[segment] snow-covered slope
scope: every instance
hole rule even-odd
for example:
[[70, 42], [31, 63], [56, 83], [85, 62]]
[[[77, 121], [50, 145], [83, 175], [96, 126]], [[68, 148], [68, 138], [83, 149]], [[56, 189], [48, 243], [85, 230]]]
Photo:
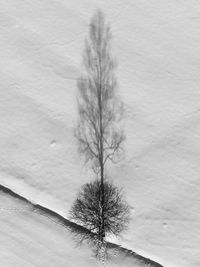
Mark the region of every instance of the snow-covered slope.
[[0, 0], [0, 151], [0, 183], [6, 185], [34, 201], [54, 209], [67, 217], [69, 209], [81, 184], [92, 179], [92, 175], [83, 168], [76, 150], [76, 142], [72, 133], [77, 119], [76, 108], [76, 79], [80, 71], [84, 38], [88, 31], [88, 22], [98, 6], [104, 10], [113, 32], [113, 52], [119, 63], [117, 74], [119, 85], [119, 92], [125, 104], [125, 117], [123, 123], [126, 135], [125, 149], [126, 153], [124, 160], [118, 165], [109, 168], [110, 177], [119, 185], [123, 186], [128, 200], [132, 206], [132, 221], [129, 230], [120, 242], [134, 250], [156, 259], [163, 264], [167, 262], [169, 266], [194, 267], [200, 264], [199, 248], [200, 244], [200, 212], [200, 194], [199, 177], [200, 141], [199, 137], [200, 127], [200, 81], [199, 77], [200, 59], [199, 47], [200, 39], [200, 2], [193, 0], [170, 0], [166, 1], [154, 0], [113, 0], [109, 1], [75, 0]]
[[[71, 267], [78, 266], [102, 266], [101, 262], [97, 261], [94, 256], [94, 252], [92, 252], [90, 247], [84, 241], [80, 247], [80, 245], [78, 240], [72, 233], [77, 226], [69, 221], [65, 221], [54, 213], [41, 207], [33, 204], [17, 195], [13, 192], [2, 187], [0, 187], [0, 230], [1, 234], [0, 255], [0, 259], [1, 265], [6, 267], [17, 266], [36, 266], [40, 267], [45, 266], [67, 266]], [[145, 266], [160, 267], [162, 266], [158, 264], [127, 251], [121, 248], [110, 244], [108, 250], [108, 259], [105, 265], [110, 267], [119, 266], [130, 266], [141, 267]]]

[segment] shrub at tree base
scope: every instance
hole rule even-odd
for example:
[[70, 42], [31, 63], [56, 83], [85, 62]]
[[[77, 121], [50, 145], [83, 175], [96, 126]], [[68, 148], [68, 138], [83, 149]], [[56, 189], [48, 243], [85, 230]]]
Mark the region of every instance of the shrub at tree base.
[[102, 223], [102, 215], [103, 213], [104, 227], [105, 235], [109, 234], [118, 235], [126, 228], [129, 221], [129, 217], [130, 211], [129, 206], [123, 198], [122, 192], [115, 186], [111, 183], [107, 181], [104, 182], [104, 203], [102, 207], [101, 202], [101, 184], [99, 180], [95, 180], [82, 186], [81, 190], [71, 209], [71, 215], [72, 219], [84, 227], [88, 229], [90, 233], [92, 233], [93, 238], [100, 239], [99, 236]]

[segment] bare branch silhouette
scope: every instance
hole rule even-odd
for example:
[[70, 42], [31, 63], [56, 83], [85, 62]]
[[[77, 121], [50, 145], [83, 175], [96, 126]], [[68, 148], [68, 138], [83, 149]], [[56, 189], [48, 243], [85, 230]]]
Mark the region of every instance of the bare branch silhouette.
[[104, 15], [101, 11], [97, 11], [91, 21], [89, 31], [89, 36], [85, 41], [85, 48], [83, 58], [84, 74], [77, 80], [78, 94], [77, 98], [79, 119], [75, 134], [78, 141], [79, 151], [85, 158], [85, 163], [89, 163], [97, 177], [97, 181], [84, 185], [71, 210], [71, 214], [74, 219], [89, 230], [93, 234], [94, 240], [98, 241], [98, 251], [105, 251], [105, 237], [107, 233], [119, 234], [128, 221], [129, 211], [127, 203], [123, 201], [119, 190], [112, 184], [105, 180], [106, 166], [107, 161], [114, 163], [120, 159], [120, 155], [122, 151], [122, 143], [125, 138], [122, 130], [119, 126], [119, 122], [122, 116], [123, 108], [122, 102], [116, 94], [117, 82], [114, 72], [116, 67], [116, 63], [111, 54], [111, 32], [109, 26], [106, 24]]

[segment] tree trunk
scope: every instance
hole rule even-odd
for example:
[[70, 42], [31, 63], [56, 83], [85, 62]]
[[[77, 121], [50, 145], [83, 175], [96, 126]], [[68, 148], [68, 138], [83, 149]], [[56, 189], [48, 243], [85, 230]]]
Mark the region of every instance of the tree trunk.
[[99, 37], [99, 41], [97, 50], [98, 56], [98, 79], [99, 91], [98, 95], [99, 113], [100, 141], [100, 161], [99, 159], [100, 167], [100, 241], [103, 242], [105, 237], [104, 217], [104, 152], [103, 139], [104, 135], [103, 131], [103, 127], [102, 107], [102, 64], [101, 60], [102, 55], [101, 46], [102, 39], [100, 27], [99, 26], [99, 31], [98, 33]]
[[103, 159], [104, 161], [103, 148], [103, 137], [102, 120], [102, 108], [101, 91], [101, 86], [100, 84], [99, 93], [99, 111], [100, 135], [100, 230], [100, 240], [101, 242], [104, 241], [105, 234], [104, 223], [104, 166]]

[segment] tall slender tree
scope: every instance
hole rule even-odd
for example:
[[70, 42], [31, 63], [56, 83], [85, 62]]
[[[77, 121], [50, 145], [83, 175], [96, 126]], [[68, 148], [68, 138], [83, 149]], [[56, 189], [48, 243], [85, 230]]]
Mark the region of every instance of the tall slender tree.
[[110, 28], [105, 22], [104, 14], [99, 9], [93, 17], [90, 24], [89, 32], [89, 36], [85, 41], [85, 47], [83, 59], [84, 73], [78, 80], [78, 86], [79, 92], [78, 99], [79, 121], [76, 134], [79, 144], [79, 151], [85, 155], [86, 162], [90, 161], [93, 169], [100, 179], [100, 216], [101, 222], [99, 228], [99, 240], [102, 242], [105, 236], [104, 217], [104, 204], [105, 198], [104, 193], [105, 165], [108, 160], [114, 162], [118, 159], [121, 149], [121, 145], [124, 138], [123, 132], [119, 128], [117, 123], [121, 117], [122, 111], [122, 104], [116, 95], [117, 82], [114, 72], [116, 65], [111, 53], [111, 35]]

